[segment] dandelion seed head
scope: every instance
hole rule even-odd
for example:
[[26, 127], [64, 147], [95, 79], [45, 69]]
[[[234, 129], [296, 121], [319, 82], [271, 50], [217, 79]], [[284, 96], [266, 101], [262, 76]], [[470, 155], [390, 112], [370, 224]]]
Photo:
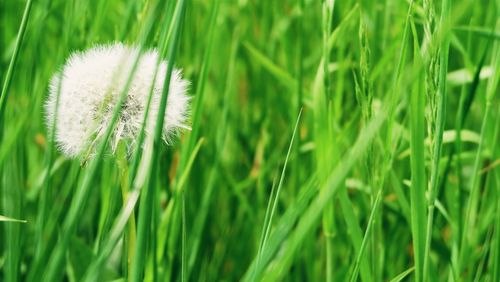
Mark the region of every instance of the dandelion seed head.
[[[69, 157], [75, 157], [92, 148], [94, 143], [103, 136], [112, 119], [114, 109], [127, 82], [139, 52], [138, 48], [117, 43], [97, 46], [85, 51], [73, 53], [59, 72], [54, 75], [50, 82], [49, 93], [45, 106], [46, 114], [46, 121], [50, 132], [55, 117], [56, 121], [55, 141], [62, 152]], [[164, 83], [167, 65], [165, 61], [158, 62], [159, 56], [157, 50], [151, 50], [142, 54], [138, 62], [136, 70], [131, 79], [129, 87], [111, 138], [111, 145], [114, 150], [120, 140], [127, 140], [132, 145], [141, 129], [146, 111], [150, 91], [152, 90], [151, 102], [146, 121], [145, 132], [147, 136], [153, 134], [156, 124]], [[189, 98], [186, 94], [189, 82], [183, 79], [180, 70], [174, 69], [171, 77], [162, 134], [163, 139], [167, 142], [180, 130], [186, 127]], [[59, 101], [57, 113], [56, 106], [59, 91]]]

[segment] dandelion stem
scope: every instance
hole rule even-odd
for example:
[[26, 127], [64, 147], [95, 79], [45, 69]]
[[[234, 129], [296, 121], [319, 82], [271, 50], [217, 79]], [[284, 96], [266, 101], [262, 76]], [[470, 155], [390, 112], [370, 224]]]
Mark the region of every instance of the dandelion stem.
[[[128, 162], [127, 158], [126, 145], [124, 142], [120, 141], [117, 147], [116, 152], [116, 159], [119, 172], [120, 185], [122, 194], [123, 206], [126, 206], [127, 201], [129, 197], [129, 173]], [[136, 236], [135, 227], [135, 217], [132, 211], [127, 228], [127, 232], [125, 238], [125, 244], [127, 247], [126, 251], [127, 255], [127, 273], [131, 272], [132, 259], [134, 255]]]

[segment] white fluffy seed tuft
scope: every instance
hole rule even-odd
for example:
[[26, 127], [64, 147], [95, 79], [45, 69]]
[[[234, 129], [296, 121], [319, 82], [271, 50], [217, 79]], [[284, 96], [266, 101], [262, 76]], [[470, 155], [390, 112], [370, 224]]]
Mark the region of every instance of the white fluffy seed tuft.
[[[97, 140], [103, 136], [111, 121], [115, 106], [131, 72], [139, 52], [138, 48], [117, 43], [110, 45], [101, 45], [82, 52], [73, 53], [66, 62], [60, 73], [56, 73], [50, 82], [49, 95], [45, 105], [47, 123], [50, 131], [55, 117], [56, 123], [55, 141], [62, 152], [69, 157], [76, 157], [88, 152], [92, 154], [93, 146]], [[128, 92], [113, 133], [111, 142], [113, 151], [120, 140], [124, 140], [133, 145], [142, 126], [147, 106], [150, 91], [153, 85], [151, 103], [147, 118], [145, 130], [147, 136], [153, 135], [156, 123], [165, 77], [167, 65], [164, 60], [157, 66], [159, 56], [157, 50], [151, 50], [144, 53], [139, 60], [136, 71], [131, 80]], [[174, 69], [171, 78], [163, 127], [162, 137], [167, 143], [180, 129], [188, 128], [186, 124], [189, 100], [186, 94], [189, 84], [187, 80], [182, 79], [180, 70]], [[57, 96], [60, 88], [58, 114], [55, 113]], [[157, 70], [157, 74], [153, 86], [154, 75]]]

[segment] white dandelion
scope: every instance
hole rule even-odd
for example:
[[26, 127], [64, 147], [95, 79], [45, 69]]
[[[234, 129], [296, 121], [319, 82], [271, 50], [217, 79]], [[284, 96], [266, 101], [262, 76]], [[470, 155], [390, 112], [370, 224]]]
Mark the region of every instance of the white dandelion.
[[[124, 88], [139, 53], [138, 48], [117, 43], [110, 45], [97, 46], [88, 50], [72, 54], [67, 61], [62, 69], [62, 73], [55, 74], [50, 82], [49, 95], [45, 106], [46, 110], [46, 120], [50, 131], [55, 117], [56, 123], [55, 141], [62, 152], [69, 157], [76, 157], [89, 150], [96, 141], [103, 136], [111, 121], [114, 109]], [[137, 69], [132, 77], [128, 91], [112, 136], [113, 151], [120, 140], [127, 140], [129, 144], [133, 144], [142, 126], [150, 92], [152, 86], [152, 96], [145, 129], [146, 135], [151, 137], [155, 128], [167, 67], [166, 62], [162, 60], [157, 69], [157, 64], [159, 56], [157, 50], [151, 50], [144, 53], [138, 62]], [[174, 69], [171, 78], [162, 134], [164, 139], [167, 143], [180, 129], [187, 128], [186, 123], [189, 99], [186, 93], [189, 82], [181, 78], [181, 70]], [[56, 114], [56, 102], [60, 86], [58, 113]], [[157, 70], [157, 74], [153, 85], [154, 74]]]

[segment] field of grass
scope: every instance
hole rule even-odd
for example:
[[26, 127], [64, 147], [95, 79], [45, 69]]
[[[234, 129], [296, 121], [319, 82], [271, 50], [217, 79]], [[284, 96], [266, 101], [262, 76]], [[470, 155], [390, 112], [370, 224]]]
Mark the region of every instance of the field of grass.
[[[500, 2], [496, 0], [280, 0], [0, 0], [0, 241], [0, 281], [439, 281], [500, 281]], [[65, 157], [55, 144], [55, 137], [47, 130], [44, 106], [51, 77], [60, 70], [70, 53], [118, 41], [145, 50], [156, 48], [169, 64], [181, 69], [190, 83], [189, 127], [168, 145], [161, 141], [158, 127], [150, 144], [142, 138], [129, 154], [119, 148], [114, 152], [105, 137], [97, 140], [95, 153], [89, 159]]]

